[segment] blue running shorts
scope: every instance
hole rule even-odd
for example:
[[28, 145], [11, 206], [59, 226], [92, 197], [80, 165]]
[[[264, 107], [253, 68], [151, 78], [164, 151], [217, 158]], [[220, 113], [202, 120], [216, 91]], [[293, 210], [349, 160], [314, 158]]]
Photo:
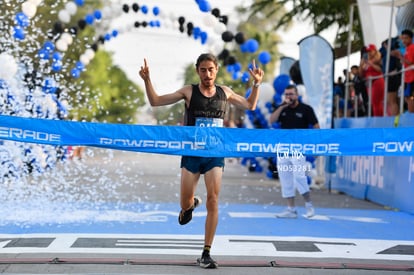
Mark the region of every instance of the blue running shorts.
[[212, 157], [210, 158], [204, 157], [182, 156], [181, 161], [181, 168], [185, 168], [189, 171], [193, 173], [199, 173], [204, 174], [210, 170], [215, 167], [223, 167], [224, 170], [224, 158], [220, 157]]

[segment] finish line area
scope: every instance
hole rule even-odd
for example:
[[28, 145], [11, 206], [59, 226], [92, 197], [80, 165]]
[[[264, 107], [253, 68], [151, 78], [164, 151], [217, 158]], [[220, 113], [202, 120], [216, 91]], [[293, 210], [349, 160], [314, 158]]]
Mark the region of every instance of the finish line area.
[[[72, 124], [67, 130], [59, 132], [59, 126], [44, 125], [44, 129], [53, 129], [61, 134], [63, 145], [85, 144], [87, 148], [83, 159], [70, 161], [57, 165], [50, 173], [32, 178], [29, 184], [8, 182], [0, 192], [3, 203], [0, 221], [0, 264], [39, 263], [80, 263], [101, 264], [106, 263], [173, 265], [193, 265], [203, 246], [203, 236], [206, 211], [204, 205], [195, 210], [192, 222], [181, 227], [176, 220], [179, 210], [179, 154], [189, 148], [175, 148], [173, 153], [151, 146], [148, 153], [140, 147], [138, 151], [121, 148], [98, 148], [94, 142], [81, 142], [90, 131], [73, 132]], [[223, 266], [268, 265], [280, 266], [311, 267], [311, 262], [318, 268], [345, 268], [358, 261], [361, 269], [414, 270], [412, 263], [414, 259], [414, 216], [407, 212], [387, 208], [371, 202], [324, 189], [311, 191], [317, 215], [310, 220], [300, 216], [296, 219], [276, 219], [275, 214], [285, 209], [285, 201], [281, 200], [280, 187], [277, 180], [267, 178], [264, 173], [252, 173], [237, 161], [238, 155], [237, 150], [229, 153], [234, 158], [232, 163], [226, 163], [220, 197], [219, 223], [212, 253]], [[171, 136], [179, 139], [178, 131], [184, 130], [186, 138], [207, 142], [206, 150], [196, 150], [206, 154], [218, 146], [213, 152], [225, 153], [228, 148], [219, 146], [228, 142], [227, 136], [217, 132], [194, 132], [186, 127], [168, 128], [173, 131], [166, 135], [162, 127], [139, 127], [139, 132], [153, 139], [153, 129], [167, 139]], [[389, 154], [393, 157], [411, 158], [410, 143], [414, 132], [407, 128], [400, 132], [380, 130], [387, 143], [383, 148], [393, 149], [389, 142], [404, 144], [397, 152], [375, 152], [373, 143], [362, 149], [366, 156]], [[258, 133], [253, 130], [221, 129], [225, 131], [238, 130], [230, 135], [253, 141]], [[286, 143], [297, 143], [304, 138], [298, 133], [291, 136], [278, 135], [266, 137], [285, 139]], [[198, 187], [198, 194], [205, 200], [204, 182], [201, 177]], [[303, 201], [297, 196], [298, 214], [304, 214]], [[136, 138], [141, 136], [132, 131], [127, 134]], [[257, 156], [264, 159], [275, 152]], [[372, 138], [369, 142], [381, 142], [381, 134], [377, 141]], [[317, 142], [324, 137], [319, 136], [312, 137]], [[29, 120], [27, 124], [30, 131], [33, 121]], [[26, 124], [15, 124], [24, 129]], [[299, 262], [290, 259], [306, 259]], [[380, 266], [379, 262], [385, 262], [386, 266]], [[105, 130], [109, 134], [117, 131]]]

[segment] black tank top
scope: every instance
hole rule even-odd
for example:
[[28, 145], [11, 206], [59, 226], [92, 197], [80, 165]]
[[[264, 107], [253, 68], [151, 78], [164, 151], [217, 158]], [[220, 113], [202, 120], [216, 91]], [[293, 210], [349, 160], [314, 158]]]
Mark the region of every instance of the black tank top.
[[190, 102], [189, 107], [185, 109], [184, 125], [189, 126], [203, 126], [208, 127], [215, 126], [222, 127], [226, 108], [227, 98], [225, 93], [220, 86], [216, 86], [216, 93], [211, 97], [207, 97], [202, 94], [199, 88], [198, 84], [192, 84], [192, 93]]

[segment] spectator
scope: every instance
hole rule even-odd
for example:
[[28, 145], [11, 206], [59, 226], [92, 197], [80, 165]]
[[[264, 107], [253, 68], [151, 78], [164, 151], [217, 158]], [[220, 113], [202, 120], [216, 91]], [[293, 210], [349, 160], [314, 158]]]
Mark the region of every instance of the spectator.
[[[362, 57], [360, 67], [362, 75], [367, 81], [367, 86], [368, 90], [371, 88], [371, 91], [368, 91], [371, 99], [372, 111], [373, 116], [383, 116], [384, 112], [383, 108], [384, 94], [384, 81], [382, 73], [381, 56], [375, 45], [371, 44], [366, 47], [367, 54]], [[373, 84], [369, 85], [370, 81]], [[375, 79], [369, 79], [373, 77]]]

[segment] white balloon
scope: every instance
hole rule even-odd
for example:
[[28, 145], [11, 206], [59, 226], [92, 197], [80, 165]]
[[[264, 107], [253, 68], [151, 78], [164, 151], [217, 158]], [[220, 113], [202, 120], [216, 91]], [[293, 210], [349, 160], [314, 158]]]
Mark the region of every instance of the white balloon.
[[214, 26], [214, 32], [220, 35], [227, 30], [226, 25], [220, 22], [218, 23]]
[[67, 45], [71, 45], [73, 43], [73, 39], [72, 35], [66, 32], [62, 34], [60, 38], [60, 39], [64, 40], [67, 44]]
[[82, 63], [83, 64], [86, 66], [88, 65], [90, 61], [89, 57], [85, 54], [83, 54], [80, 56], [80, 60]]
[[72, 16], [76, 14], [77, 10], [77, 5], [73, 2], [67, 2], [65, 6], [65, 11], [66, 9], [68, 13]]
[[68, 47], [68, 45], [66, 41], [62, 39], [58, 39], [55, 45], [56, 45], [56, 47], [59, 51], [63, 52], [67, 51]]
[[89, 48], [87, 49], [86, 50], [84, 54], [90, 59], [88, 60], [90, 60], [94, 58], [95, 54], [94, 50]]
[[219, 23], [218, 19], [213, 15], [211, 13], [209, 14], [205, 14], [204, 18], [203, 19], [204, 24], [209, 27], [214, 28], [217, 23]]
[[43, 0], [30, 0], [27, 2], [30, 2], [34, 4], [35, 6], [39, 6], [42, 1]]
[[9, 80], [13, 78], [16, 73], [18, 69], [17, 63], [16, 62], [13, 56], [12, 56], [7, 53], [1, 53], [0, 56], [0, 65], [1, 63], [0, 70], [0, 79]]
[[22, 4], [22, 12], [27, 16], [30, 18], [33, 18], [35, 15], [37, 11], [37, 9], [36, 5], [31, 2], [27, 1]]
[[59, 20], [64, 23], [69, 23], [70, 21], [71, 16], [70, 15], [68, 11], [66, 10], [61, 10], [60, 12], [59, 10], [58, 16]]

